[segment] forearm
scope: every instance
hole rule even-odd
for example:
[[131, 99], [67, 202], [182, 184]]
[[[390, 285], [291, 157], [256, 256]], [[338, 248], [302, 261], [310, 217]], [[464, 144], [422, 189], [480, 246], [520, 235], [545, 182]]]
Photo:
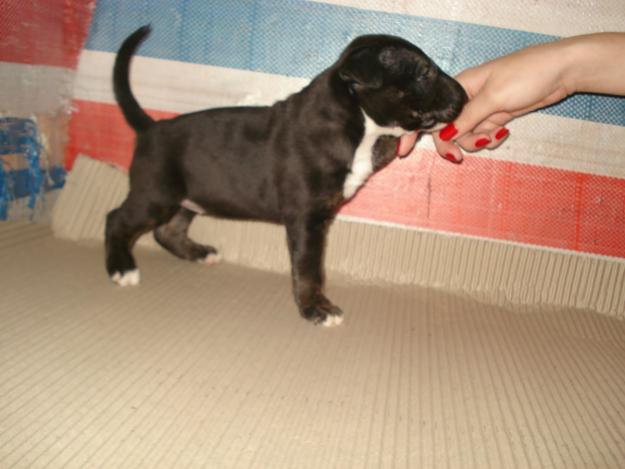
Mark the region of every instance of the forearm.
[[625, 33], [598, 33], [589, 35], [573, 37], [561, 41], [564, 53], [563, 58], [568, 63], [565, 75], [565, 85], [569, 92], [578, 92], [601, 93], [625, 96]]

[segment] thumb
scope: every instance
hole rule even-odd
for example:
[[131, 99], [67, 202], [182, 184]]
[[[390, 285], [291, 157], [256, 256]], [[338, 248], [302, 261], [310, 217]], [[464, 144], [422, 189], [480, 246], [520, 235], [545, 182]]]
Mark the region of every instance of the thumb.
[[441, 140], [445, 141], [449, 141], [453, 138], [459, 138], [468, 133], [473, 131], [476, 127], [494, 113], [498, 111], [493, 107], [491, 102], [484, 93], [480, 93], [470, 100], [465, 106], [463, 110], [456, 120], [440, 131], [439, 135]]

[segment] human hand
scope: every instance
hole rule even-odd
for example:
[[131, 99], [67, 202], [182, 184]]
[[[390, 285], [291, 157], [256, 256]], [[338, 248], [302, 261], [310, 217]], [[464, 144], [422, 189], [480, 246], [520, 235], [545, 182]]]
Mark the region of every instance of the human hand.
[[505, 140], [509, 133], [505, 125], [513, 119], [535, 110], [555, 103], [567, 97], [575, 91], [567, 73], [569, 66], [567, 41], [559, 41], [530, 47], [462, 72], [456, 78], [465, 89], [469, 97], [469, 101], [456, 121], [433, 135], [436, 148], [439, 154], [449, 160], [459, 163], [462, 159], [462, 153], [459, 147], [469, 152], [485, 148], [493, 149], [497, 147]]

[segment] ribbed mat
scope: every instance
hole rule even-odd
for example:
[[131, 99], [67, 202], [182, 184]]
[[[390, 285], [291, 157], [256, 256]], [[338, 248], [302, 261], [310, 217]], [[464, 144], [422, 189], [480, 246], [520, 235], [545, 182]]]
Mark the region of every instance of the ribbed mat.
[[291, 298], [289, 277], [227, 264], [210, 267], [182, 262], [161, 251], [138, 249], [143, 281], [139, 287], [123, 289], [113, 286], [104, 275], [102, 245], [55, 240], [43, 227], [5, 223], [0, 225], [0, 458], [1, 468], [197, 468], [620, 468], [625, 460], [625, 321], [577, 310], [505, 309], [439, 291], [407, 286], [355, 283], [330, 275], [329, 295], [348, 312], [343, 326], [333, 330], [313, 327], [297, 317]]
[[[444, 288], [470, 294], [475, 297], [502, 304], [509, 302], [521, 305], [550, 305], [590, 310], [625, 319], [625, 264], [624, 260], [526, 246], [497, 241], [343, 220], [338, 219], [332, 226], [328, 241], [328, 251], [325, 262], [327, 269], [361, 281], [375, 281]], [[54, 208], [52, 224], [56, 236], [72, 240], [103, 240], [105, 214], [124, 200], [128, 190], [128, 178], [121, 170], [86, 157], [79, 157]], [[191, 226], [191, 237], [201, 242], [213, 245], [220, 249], [226, 260], [240, 265], [283, 273], [289, 272], [289, 264], [283, 227], [263, 223], [223, 220], [207, 217], [198, 217]], [[149, 233], [139, 241], [144, 245], [157, 246]]]

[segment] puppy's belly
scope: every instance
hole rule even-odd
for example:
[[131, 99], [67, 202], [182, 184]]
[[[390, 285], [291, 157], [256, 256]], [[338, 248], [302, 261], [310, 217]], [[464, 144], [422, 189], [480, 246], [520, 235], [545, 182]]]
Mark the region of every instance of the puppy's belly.
[[185, 179], [186, 193], [179, 204], [186, 209], [201, 215], [209, 215], [227, 219], [273, 221], [279, 218], [279, 207], [277, 189], [272, 185], [271, 174], [271, 162], [266, 162], [263, 168], [250, 164], [250, 159], [244, 152], [242, 148], [239, 154], [222, 152], [222, 160], [216, 159], [203, 166], [189, 163], [185, 170]]
[[365, 122], [365, 131], [362, 139], [355, 152], [351, 169], [345, 180], [343, 188], [343, 196], [347, 199], [353, 197], [358, 190], [366, 181], [372, 173], [374, 169], [373, 162], [373, 149], [379, 137], [386, 135], [397, 137], [408, 132], [400, 127], [382, 127], [378, 125], [363, 111]]
[[198, 204], [193, 201], [189, 199], [184, 199], [180, 204], [182, 207], [201, 215], [206, 214], [205, 210]]
[[222, 218], [236, 220], [253, 220], [271, 222], [279, 222], [281, 219], [280, 214], [269, 206], [254, 204], [237, 203], [236, 199], [198, 198], [185, 198], [180, 202], [180, 206], [186, 209], [201, 215], [207, 215]]

